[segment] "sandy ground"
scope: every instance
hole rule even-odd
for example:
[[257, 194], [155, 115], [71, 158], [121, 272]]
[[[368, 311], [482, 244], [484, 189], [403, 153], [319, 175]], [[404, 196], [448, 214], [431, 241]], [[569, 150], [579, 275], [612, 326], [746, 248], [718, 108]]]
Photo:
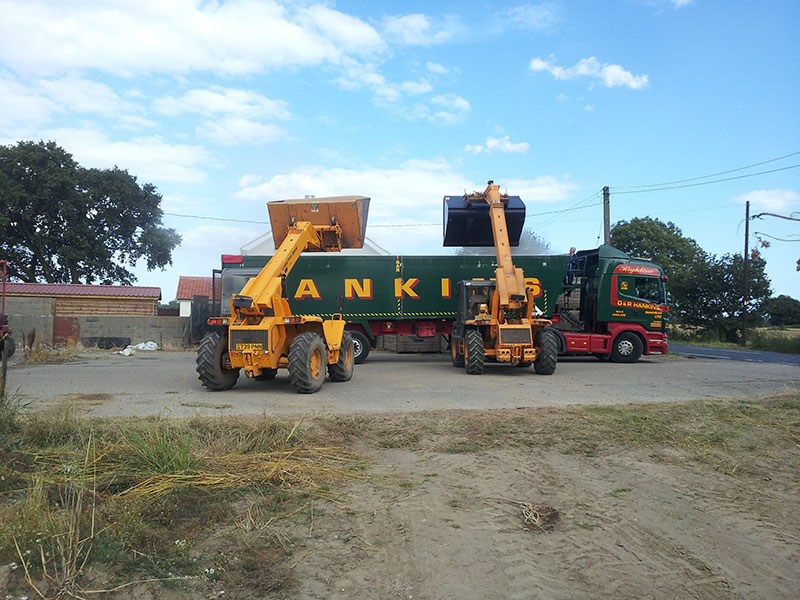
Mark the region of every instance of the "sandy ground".
[[[800, 511], [797, 504], [797, 481], [770, 481], [764, 476], [735, 478], [673, 456], [629, 451], [612, 456], [590, 458], [515, 448], [469, 454], [448, 454], [384, 450], [375, 457], [393, 474], [414, 484], [404, 493], [363, 485], [352, 486], [345, 510], [335, 510], [314, 520], [312, 537], [296, 556], [295, 571], [297, 586], [286, 598], [549, 599], [796, 598], [800, 577]], [[561, 516], [549, 532], [525, 523], [520, 503], [556, 508]]]
[[299, 395], [290, 387], [285, 370], [272, 382], [260, 382], [240, 377], [235, 389], [214, 393], [204, 390], [196, 377], [193, 352], [139, 352], [129, 358], [111, 354], [84, 354], [75, 362], [54, 365], [12, 366], [8, 376], [8, 392], [19, 394], [37, 410], [53, 410], [69, 404], [82, 414], [99, 417], [160, 415], [189, 416], [196, 414], [262, 414], [277, 415], [409, 412], [450, 409], [480, 410], [502, 408], [560, 406], [575, 404], [608, 404], [665, 402], [738, 396], [761, 396], [800, 386], [800, 369], [794, 366], [673, 357], [646, 358], [632, 365], [603, 362], [593, 358], [562, 358], [554, 376], [536, 376], [532, 370], [491, 364], [481, 376], [467, 376], [462, 369], [453, 368], [448, 357], [440, 355], [399, 355], [374, 351], [367, 362], [357, 366], [352, 381], [344, 383], [326, 383], [317, 395]]

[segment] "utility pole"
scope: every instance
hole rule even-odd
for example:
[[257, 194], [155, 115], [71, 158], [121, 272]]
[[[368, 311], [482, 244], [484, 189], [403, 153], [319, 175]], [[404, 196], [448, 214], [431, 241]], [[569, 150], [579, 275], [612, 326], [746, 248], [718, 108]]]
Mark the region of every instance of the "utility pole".
[[603, 190], [603, 207], [604, 229], [604, 245], [610, 245], [610, 208], [609, 187], [604, 185]]
[[746, 208], [745, 231], [744, 258], [744, 291], [743, 300], [742, 323], [742, 345], [746, 347], [747, 341], [748, 311], [749, 285], [749, 232], [750, 210], [750, 202], [746, 201]]

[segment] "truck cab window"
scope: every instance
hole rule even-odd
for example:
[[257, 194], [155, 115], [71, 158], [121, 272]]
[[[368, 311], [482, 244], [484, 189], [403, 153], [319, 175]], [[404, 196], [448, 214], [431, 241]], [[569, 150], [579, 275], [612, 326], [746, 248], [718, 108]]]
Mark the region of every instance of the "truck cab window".
[[660, 278], [650, 277], [640, 277], [635, 279], [635, 294], [637, 298], [653, 303], [660, 304], [664, 304], [664, 288]]

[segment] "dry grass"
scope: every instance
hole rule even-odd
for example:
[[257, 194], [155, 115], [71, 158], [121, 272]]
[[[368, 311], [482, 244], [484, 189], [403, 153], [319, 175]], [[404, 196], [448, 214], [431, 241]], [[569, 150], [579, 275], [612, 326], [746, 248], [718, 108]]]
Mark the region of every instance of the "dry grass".
[[[286, 541], [270, 535], [276, 512], [287, 518], [302, 514], [316, 498], [334, 498], [332, 483], [363, 477], [363, 460], [353, 452], [309, 438], [299, 423], [278, 423], [266, 420], [230, 420], [196, 419], [181, 422], [164, 420], [81, 421], [66, 413], [49, 418], [17, 415], [15, 427], [5, 430], [0, 441], [7, 450], [0, 471], [0, 561], [19, 563], [14, 585], [45, 598], [82, 597], [87, 587], [82, 575], [88, 563], [106, 564], [112, 572], [109, 584], [120, 585], [119, 578], [148, 579], [177, 579], [185, 584], [193, 578], [208, 579], [197, 563], [203, 552], [187, 549], [201, 546], [208, 530], [215, 527], [249, 529], [249, 538], [238, 538], [230, 547], [244, 557], [252, 556], [243, 545], [260, 547], [262, 554], [286, 556]], [[286, 580], [286, 569], [280, 560], [262, 569], [260, 580], [266, 590]], [[228, 571], [246, 569], [249, 558], [230, 566]]]
[[41, 340], [37, 339], [36, 331], [32, 330], [22, 336], [23, 340], [23, 362], [27, 364], [46, 364], [66, 362], [76, 359], [78, 354], [85, 350], [80, 343], [72, 343], [60, 348], [45, 344]]

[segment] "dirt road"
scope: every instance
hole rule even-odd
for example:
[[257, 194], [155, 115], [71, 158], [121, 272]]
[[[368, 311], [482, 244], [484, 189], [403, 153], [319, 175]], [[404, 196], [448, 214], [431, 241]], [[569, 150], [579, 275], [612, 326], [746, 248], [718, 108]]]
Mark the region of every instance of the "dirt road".
[[455, 409], [479, 410], [505, 408], [559, 406], [575, 404], [611, 404], [662, 402], [743, 396], [758, 397], [800, 386], [800, 369], [794, 366], [758, 364], [675, 357], [646, 358], [632, 365], [603, 362], [593, 358], [562, 358], [554, 376], [538, 376], [531, 370], [491, 364], [482, 376], [470, 376], [451, 366], [449, 357], [438, 355], [403, 355], [373, 352], [368, 362], [357, 366], [352, 382], [328, 383], [315, 395], [297, 395], [289, 385], [285, 370], [273, 382], [258, 382], [241, 377], [233, 390], [214, 394], [201, 387], [194, 369], [194, 354], [189, 352], [138, 352], [130, 357], [108, 354], [84, 354], [75, 362], [53, 365], [15, 366], [9, 371], [8, 390], [20, 394], [36, 409], [53, 409], [69, 403], [81, 414], [96, 416], [137, 416], [166, 414], [177, 417], [198, 414], [258, 414], [279, 415], [408, 412]]

